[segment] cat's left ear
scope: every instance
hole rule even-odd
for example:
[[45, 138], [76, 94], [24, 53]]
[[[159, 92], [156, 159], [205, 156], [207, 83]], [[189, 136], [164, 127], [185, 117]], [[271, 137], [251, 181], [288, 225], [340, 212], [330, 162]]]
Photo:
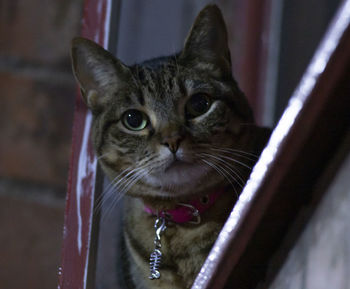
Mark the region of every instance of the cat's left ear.
[[81, 88], [83, 99], [87, 106], [94, 111], [100, 111], [108, 101], [109, 92], [123, 86], [131, 76], [130, 69], [110, 53], [94, 42], [84, 38], [78, 37], [72, 40], [71, 56], [73, 72]]
[[224, 20], [220, 10], [216, 5], [208, 5], [200, 12], [195, 21], [185, 42], [185, 45], [181, 55], [183, 57], [188, 61], [211, 63], [217, 64], [221, 68], [227, 71], [231, 72], [231, 61], [227, 38], [227, 32]]

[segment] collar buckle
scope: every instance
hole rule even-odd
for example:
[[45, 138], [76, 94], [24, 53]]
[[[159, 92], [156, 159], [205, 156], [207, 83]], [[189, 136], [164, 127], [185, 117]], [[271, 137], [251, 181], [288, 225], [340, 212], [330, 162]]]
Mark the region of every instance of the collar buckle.
[[193, 219], [189, 221], [187, 222], [196, 225], [201, 223], [201, 217], [198, 209], [193, 206], [193, 205], [182, 203], [178, 203], [178, 205], [188, 208], [193, 212], [191, 212]]

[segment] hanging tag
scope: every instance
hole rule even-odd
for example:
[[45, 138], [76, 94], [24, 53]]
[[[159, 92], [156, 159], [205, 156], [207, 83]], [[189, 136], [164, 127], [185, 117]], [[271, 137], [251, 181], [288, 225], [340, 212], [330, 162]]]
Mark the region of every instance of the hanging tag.
[[151, 253], [150, 258], [150, 274], [149, 279], [153, 280], [154, 279], [159, 279], [161, 275], [159, 271], [159, 268], [161, 264], [162, 254], [161, 250], [160, 252], [161, 246], [161, 235], [166, 229], [166, 222], [165, 218], [161, 217], [158, 217], [155, 222], [154, 226], [155, 230], [155, 236], [156, 234], [154, 241], [155, 248], [153, 252]]

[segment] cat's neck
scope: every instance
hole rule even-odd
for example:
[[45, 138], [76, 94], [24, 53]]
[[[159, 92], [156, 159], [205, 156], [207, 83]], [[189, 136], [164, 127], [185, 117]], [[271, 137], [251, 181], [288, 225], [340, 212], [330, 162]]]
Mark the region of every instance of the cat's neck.
[[213, 198], [214, 199], [222, 193], [228, 190], [227, 185], [223, 185], [211, 188], [199, 193], [195, 191], [192, 195], [176, 197], [171, 198], [169, 197], [167, 198], [154, 196], [150, 196], [140, 197], [143, 203], [146, 208], [150, 208], [150, 211], [155, 212], [159, 212], [164, 211], [173, 210], [179, 206], [179, 204], [187, 204], [191, 205], [194, 203], [201, 202], [205, 203], [208, 200]]
[[144, 211], [151, 215], [158, 217], [163, 218], [177, 224], [190, 223], [199, 224], [201, 221], [201, 215], [212, 207], [215, 203], [225, 192], [229, 191], [230, 187], [222, 187], [208, 194], [201, 196], [194, 196], [191, 200], [184, 202], [178, 202], [174, 208], [170, 209], [159, 208], [155, 209], [150, 206], [144, 205]]

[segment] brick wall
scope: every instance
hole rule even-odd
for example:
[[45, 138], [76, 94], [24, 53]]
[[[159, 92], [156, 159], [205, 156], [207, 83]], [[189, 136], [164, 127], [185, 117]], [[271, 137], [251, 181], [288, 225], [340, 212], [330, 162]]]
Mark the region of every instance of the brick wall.
[[59, 262], [61, 235], [63, 221], [64, 199], [70, 153], [72, 120], [76, 87], [71, 73], [69, 59], [69, 47], [71, 38], [79, 33], [82, 8], [82, 0], [0, 0], [0, 173], [0, 257], [0, 288], [14, 289], [25, 288], [32, 289], [56, 288], [56, 268]]

